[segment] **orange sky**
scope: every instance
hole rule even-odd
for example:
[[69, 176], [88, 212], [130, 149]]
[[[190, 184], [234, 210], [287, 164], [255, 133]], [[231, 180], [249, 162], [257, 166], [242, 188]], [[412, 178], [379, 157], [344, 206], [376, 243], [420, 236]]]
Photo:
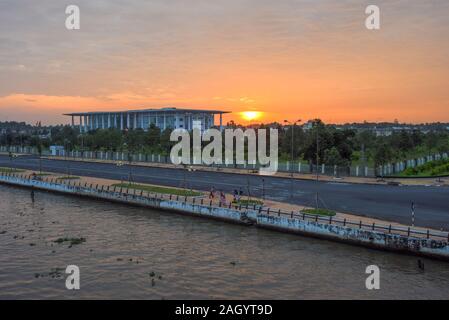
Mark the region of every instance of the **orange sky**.
[[25, 1], [26, 5], [10, 0], [5, 0], [0, 16], [0, 121], [9, 120], [50, 123], [69, 123], [62, 113], [84, 111], [138, 109], [167, 107], [217, 109], [234, 112], [223, 119], [245, 123], [239, 112], [247, 110], [263, 112], [262, 122], [317, 118], [336, 123], [368, 120], [412, 122], [449, 121], [449, 59], [447, 1], [378, 1], [382, 13], [381, 31], [369, 31], [364, 26], [366, 1], [301, 1], [285, 0], [280, 3], [261, 0], [233, 1], [198, 1], [194, 7], [186, 5], [184, 1], [153, 1], [131, 0], [127, 3], [111, 5], [107, 0], [78, 1], [81, 11], [81, 30], [69, 31], [64, 28], [64, 6], [51, 0]]

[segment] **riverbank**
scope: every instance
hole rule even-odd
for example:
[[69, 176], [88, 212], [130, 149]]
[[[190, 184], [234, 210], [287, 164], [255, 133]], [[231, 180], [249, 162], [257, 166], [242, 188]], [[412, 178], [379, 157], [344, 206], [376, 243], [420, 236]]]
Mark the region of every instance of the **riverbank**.
[[141, 190], [131, 189], [103, 184], [99, 181], [78, 179], [59, 180], [50, 176], [37, 179], [28, 174], [4, 174], [0, 176], [0, 182], [12, 185], [61, 193], [146, 207], [235, 223], [277, 230], [283, 232], [296, 233], [304, 235], [401, 253], [405, 253], [445, 260], [449, 260], [448, 233], [427, 229], [423, 229], [375, 223], [369, 224], [361, 219], [357, 221], [338, 217], [324, 217], [306, 214], [300, 210], [291, 212], [280, 209], [275, 210], [271, 207], [234, 205], [230, 202], [224, 201], [210, 200], [205, 197], [188, 196], [182, 197], [178, 195], [166, 194], [154, 194]]
[[[87, 176], [76, 176], [68, 177], [66, 173], [41, 172], [36, 174], [46, 180], [64, 183], [72, 181], [71, 183], [94, 187], [101, 186], [113, 188], [121, 186], [124, 192], [133, 192], [136, 188], [136, 192], [145, 191], [145, 193], [157, 195], [158, 194], [172, 195], [173, 197], [180, 196], [187, 196], [188, 201], [193, 201], [194, 198], [202, 198], [215, 206], [220, 206], [220, 192], [216, 192], [212, 199], [209, 198], [210, 193], [197, 190], [163, 186], [161, 185], [140, 183], [127, 187], [128, 183], [126, 180], [117, 180], [91, 177]], [[311, 208], [306, 206], [260, 198], [243, 196], [242, 203], [245, 208], [246, 202], [253, 203], [262, 203], [265, 208], [270, 208], [271, 212], [298, 212], [307, 212]], [[331, 217], [335, 220], [342, 220], [355, 221], [360, 224], [372, 226], [373, 224], [378, 225], [383, 225], [401, 228], [406, 230], [410, 225], [400, 223], [393, 220], [385, 220], [368, 217], [361, 215], [338, 212]], [[234, 196], [229, 193], [224, 193], [226, 204], [232, 203]], [[27, 176], [37, 173], [30, 170], [21, 170], [15, 173], [20, 173]], [[428, 228], [414, 227], [415, 229], [425, 233]]]

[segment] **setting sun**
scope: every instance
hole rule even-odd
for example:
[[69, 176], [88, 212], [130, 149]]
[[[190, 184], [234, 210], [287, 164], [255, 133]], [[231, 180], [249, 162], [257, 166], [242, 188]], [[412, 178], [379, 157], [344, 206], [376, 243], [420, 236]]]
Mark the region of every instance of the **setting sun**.
[[261, 117], [262, 113], [258, 111], [243, 111], [245, 112], [241, 112], [241, 114], [242, 118], [248, 121], [250, 121], [258, 119]]

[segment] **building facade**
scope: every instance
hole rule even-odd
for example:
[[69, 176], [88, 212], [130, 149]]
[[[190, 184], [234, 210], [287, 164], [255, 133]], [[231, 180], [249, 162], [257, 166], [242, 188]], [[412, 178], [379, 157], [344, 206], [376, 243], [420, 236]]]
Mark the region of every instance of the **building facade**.
[[[147, 130], [153, 124], [163, 130], [168, 128], [175, 129], [182, 128], [188, 130], [195, 128], [201, 129], [203, 131], [208, 129], [215, 125], [215, 115], [219, 115], [219, 121], [220, 131], [222, 128], [222, 115], [229, 112], [214, 110], [182, 109], [172, 108], [163, 108], [159, 109], [135, 110], [111, 112], [96, 112], [76, 113], [64, 114], [71, 117], [71, 122], [72, 126], [79, 126], [82, 133], [98, 129], [103, 129], [114, 128], [122, 130], [131, 129], [140, 129]], [[79, 120], [76, 125], [77, 118]]]

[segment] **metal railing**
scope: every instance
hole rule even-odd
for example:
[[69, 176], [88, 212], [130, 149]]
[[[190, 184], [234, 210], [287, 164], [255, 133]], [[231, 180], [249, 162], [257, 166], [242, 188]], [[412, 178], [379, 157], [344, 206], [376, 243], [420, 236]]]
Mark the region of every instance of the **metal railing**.
[[373, 222], [369, 224], [360, 220], [341, 219], [330, 216], [328, 217], [310, 214], [301, 211], [295, 212], [296, 211], [287, 212], [280, 209], [275, 209], [258, 205], [245, 205], [229, 203], [225, 203], [204, 199], [204, 196], [184, 196], [151, 192], [137, 189], [106, 185], [97, 184], [79, 181], [63, 180], [56, 178], [35, 178], [30, 174], [6, 173], [1, 173], [0, 177], [13, 177], [26, 180], [36, 180], [58, 185], [64, 185], [83, 188], [87, 188], [99, 192], [107, 192], [113, 194], [120, 194], [126, 196], [137, 196], [159, 200], [168, 200], [189, 203], [193, 205], [201, 205], [210, 207], [225, 208], [246, 212], [251, 209], [259, 214], [270, 216], [286, 217], [288, 218], [323, 224], [333, 225], [369, 231], [381, 232], [387, 234], [399, 235], [403, 236], [437, 240], [449, 242], [449, 232], [432, 230], [423, 228], [403, 227], [391, 224], [387, 225]]

